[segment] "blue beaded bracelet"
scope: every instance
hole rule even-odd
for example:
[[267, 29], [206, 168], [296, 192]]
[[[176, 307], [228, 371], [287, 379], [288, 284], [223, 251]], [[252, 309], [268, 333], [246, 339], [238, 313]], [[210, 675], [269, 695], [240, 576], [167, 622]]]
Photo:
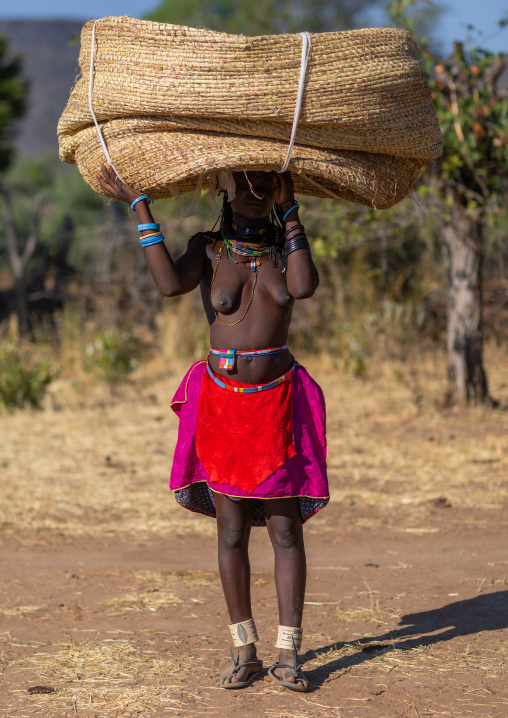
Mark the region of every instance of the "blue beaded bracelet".
[[160, 224], [158, 223], [146, 223], [144, 224], [138, 224], [137, 228], [140, 233], [140, 231], [149, 230], [160, 230]]
[[142, 247], [146, 247], [159, 243], [164, 242], [164, 237], [161, 232], [159, 234], [145, 238], [141, 237], [140, 242]]
[[150, 205], [152, 200], [151, 199], [148, 195], [144, 194], [135, 199], [132, 203], [131, 206], [131, 210], [134, 210], [135, 206], [139, 201], [146, 200], [148, 205]]
[[283, 222], [285, 222], [287, 217], [290, 215], [293, 210], [297, 209], [297, 211], [300, 207], [299, 204], [296, 203], [284, 214], [283, 218]]

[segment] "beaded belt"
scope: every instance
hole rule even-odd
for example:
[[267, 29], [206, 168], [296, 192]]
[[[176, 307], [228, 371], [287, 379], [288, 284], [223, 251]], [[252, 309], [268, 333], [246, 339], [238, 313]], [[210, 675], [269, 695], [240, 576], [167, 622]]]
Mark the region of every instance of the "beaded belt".
[[251, 357], [272, 355], [284, 351], [288, 348], [288, 344], [270, 348], [251, 350], [237, 350], [233, 349], [221, 350], [210, 348], [209, 353], [220, 357], [219, 368], [228, 370], [234, 368], [236, 357]]
[[295, 361], [291, 368], [286, 373], [275, 380], [266, 384], [262, 384], [254, 387], [237, 387], [229, 385], [220, 380], [212, 371], [208, 363], [206, 365], [207, 370], [209, 375], [216, 384], [222, 388], [238, 393], [256, 393], [274, 388], [283, 383], [292, 373], [296, 365]]

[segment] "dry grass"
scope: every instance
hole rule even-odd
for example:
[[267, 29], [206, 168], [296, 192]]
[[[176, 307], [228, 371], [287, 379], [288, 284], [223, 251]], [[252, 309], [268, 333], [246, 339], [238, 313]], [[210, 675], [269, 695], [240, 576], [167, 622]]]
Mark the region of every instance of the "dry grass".
[[121, 597], [108, 600], [101, 605], [108, 613], [108, 615], [123, 615], [129, 611], [140, 611], [144, 610], [155, 611], [176, 606], [184, 603], [184, 599], [172, 592], [156, 589], [149, 589], [148, 591], [136, 592], [132, 592]]
[[34, 605], [18, 605], [10, 603], [6, 603], [4, 604], [0, 604], [0, 614], [7, 616], [18, 616], [22, 615], [39, 610], [42, 607]]
[[195, 587], [203, 587], [218, 584], [219, 580], [218, 572], [196, 571], [145, 571], [141, 572], [132, 572], [132, 577], [140, 582], [148, 584], [152, 587], [157, 587], [166, 586], [172, 583], [178, 583], [183, 582], [185, 585]]
[[182, 690], [179, 678], [182, 673], [192, 672], [199, 675], [203, 670], [201, 656], [183, 656], [177, 659], [160, 659], [155, 652], [137, 650], [125, 639], [110, 639], [101, 643], [74, 643], [63, 645], [56, 653], [40, 653], [18, 662], [19, 668], [28, 673], [32, 684], [56, 686], [57, 692], [41, 696], [32, 696], [26, 700], [31, 710], [41, 708], [47, 716], [61, 716], [65, 708], [86, 716], [85, 711], [93, 711], [92, 715], [111, 716], [124, 716], [139, 715], [139, 711], [163, 711], [169, 709], [181, 708], [185, 712]]

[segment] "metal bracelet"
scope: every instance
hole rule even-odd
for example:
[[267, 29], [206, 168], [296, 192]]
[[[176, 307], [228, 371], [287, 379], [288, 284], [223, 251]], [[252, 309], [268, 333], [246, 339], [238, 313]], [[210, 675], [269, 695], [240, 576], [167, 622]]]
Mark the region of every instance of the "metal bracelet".
[[302, 249], [310, 249], [310, 245], [308, 240], [305, 235], [300, 235], [285, 243], [284, 248], [284, 252], [286, 257], [293, 252]]
[[285, 231], [285, 236], [286, 240], [288, 239], [288, 235], [295, 230], [303, 230], [304, 233], [305, 229], [303, 225], [301, 224], [297, 224]]

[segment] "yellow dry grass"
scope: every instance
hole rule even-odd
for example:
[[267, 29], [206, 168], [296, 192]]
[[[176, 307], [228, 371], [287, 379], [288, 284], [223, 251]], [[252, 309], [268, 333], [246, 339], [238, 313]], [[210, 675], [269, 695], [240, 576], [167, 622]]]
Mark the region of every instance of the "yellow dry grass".
[[137, 650], [126, 639], [108, 639], [100, 643], [74, 642], [58, 646], [59, 650], [53, 653], [40, 653], [17, 662], [20, 669], [28, 673], [31, 683], [51, 686], [56, 682], [59, 688], [55, 693], [31, 696], [27, 702], [32, 710], [40, 706], [46, 716], [61, 716], [67, 714], [62, 712], [69, 708], [76, 713], [89, 710], [95, 715], [108, 716], [122, 716], [139, 715], [140, 711], [161, 711], [171, 708], [180, 707], [185, 711], [181, 684], [177, 678], [184, 672], [192, 671], [198, 675], [203, 671], [203, 659], [198, 656], [183, 656], [177, 659], [160, 659], [155, 652]]
[[7, 616], [17, 616], [36, 611], [40, 609], [40, 606], [32, 605], [20, 605], [9, 603], [0, 603], [0, 614]]
[[136, 592], [132, 592], [121, 597], [111, 599], [100, 605], [105, 609], [109, 615], [123, 615], [129, 611], [140, 611], [144, 610], [155, 611], [179, 605], [184, 603], [184, 599], [172, 592], [156, 589], [150, 589], [146, 591]]

